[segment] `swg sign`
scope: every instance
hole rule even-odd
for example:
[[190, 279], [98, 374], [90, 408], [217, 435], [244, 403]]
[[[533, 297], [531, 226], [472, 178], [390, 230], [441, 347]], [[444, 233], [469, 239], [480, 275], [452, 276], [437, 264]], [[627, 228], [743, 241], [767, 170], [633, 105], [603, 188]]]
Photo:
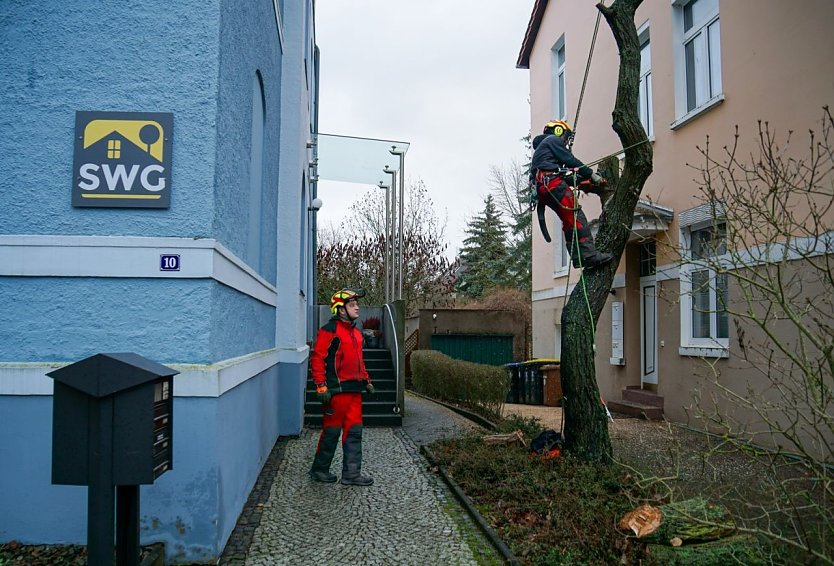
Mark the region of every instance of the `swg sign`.
[[171, 164], [173, 133], [173, 113], [138, 113], [77, 111], [76, 117], [72, 194], [72, 206], [81, 207], [169, 208], [171, 189]]

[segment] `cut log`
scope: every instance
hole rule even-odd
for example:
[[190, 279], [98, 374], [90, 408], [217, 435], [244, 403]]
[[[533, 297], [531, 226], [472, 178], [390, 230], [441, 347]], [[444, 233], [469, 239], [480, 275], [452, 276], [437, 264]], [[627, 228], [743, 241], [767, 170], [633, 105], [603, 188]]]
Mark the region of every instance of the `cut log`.
[[693, 543], [710, 541], [726, 537], [734, 533], [735, 525], [726, 509], [718, 505], [710, 504], [706, 499], [696, 498], [659, 506], [663, 518], [659, 527], [655, 530], [641, 539], [647, 542], [665, 545], [671, 545], [673, 539], [678, 538], [684, 546]]
[[521, 430], [517, 430], [512, 433], [487, 435], [482, 437], [483, 442], [488, 445], [497, 445], [519, 444], [522, 446], [527, 447], [527, 443]]
[[700, 544], [692, 544], [676, 547], [657, 544], [649, 545], [647, 551], [650, 558], [650, 563], [657, 564], [683, 566], [724, 566], [730, 564], [743, 564], [751, 566], [763, 565], [767, 563], [763, 552], [755, 537], [748, 535], [738, 535]]

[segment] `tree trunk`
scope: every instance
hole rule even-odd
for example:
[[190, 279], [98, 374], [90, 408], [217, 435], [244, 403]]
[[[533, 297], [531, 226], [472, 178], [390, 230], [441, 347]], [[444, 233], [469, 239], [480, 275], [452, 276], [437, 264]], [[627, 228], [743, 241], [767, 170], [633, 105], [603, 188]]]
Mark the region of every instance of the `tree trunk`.
[[738, 535], [702, 544], [687, 545], [676, 547], [652, 544], [648, 546], [648, 554], [652, 564], [673, 564], [677, 566], [724, 566], [730, 564], [743, 564], [749, 566], [763, 566], [771, 563], [766, 556], [759, 542], [753, 535]]
[[[612, 452], [605, 411], [601, 402], [594, 364], [594, 330], [609, 295], [618, 262], [613, 261], [606, 265], [587, 272], [574, 290], [562, 314], [562, 377], [565, 399], [565, 449], [585, 461], [609, 461]], [[595, 246], [620, 258], [627, 244], [635, 208], [646, 180], [652, 171], [652, 150], [638, 116], [640, 47], [634, 20], [635, 12], [643, 0], [616, 0], [611, 6], [596, 5], [605, 18], [616, 40], [620, 58], [618, 85], [612, 125], [626, 151], [623, 172], [616, 184], [613, 196], [604, 204]]]

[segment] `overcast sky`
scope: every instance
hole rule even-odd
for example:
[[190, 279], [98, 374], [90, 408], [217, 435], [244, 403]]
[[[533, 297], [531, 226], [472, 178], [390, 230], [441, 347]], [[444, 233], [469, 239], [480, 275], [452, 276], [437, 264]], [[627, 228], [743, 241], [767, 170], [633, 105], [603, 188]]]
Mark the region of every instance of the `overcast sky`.
[[[490, 165], [506, 165], [513, 159], [525, 161], [525, 148], [520, 140], [529, 130], [528, 71], [514, 68], [534, 0], [316, 0], [316, 32], [321, 58], [319, 131], [323, 133], [411, 142], [404, 165], [408, 184], [419, 178], [426, 183], [439, 219], [448, 218], [446, 237], [453, 252], [460, 247], [467, 221], [483, 209], [483, 198], [487, 195]], [[318, 195], [325, 203], [319, 214], [320, 224], [337, 226], [351, 204], [367, 190], [369, 185], [349, 185], [320, 182]], [[380, 180], [391, 178], [381, 172]]]

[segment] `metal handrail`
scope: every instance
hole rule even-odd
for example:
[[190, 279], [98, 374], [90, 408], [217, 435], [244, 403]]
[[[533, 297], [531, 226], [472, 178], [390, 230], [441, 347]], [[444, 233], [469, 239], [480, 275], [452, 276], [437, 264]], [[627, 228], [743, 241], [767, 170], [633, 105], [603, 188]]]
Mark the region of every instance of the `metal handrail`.
[[399, 349], [396, 328], [394, 324], [394, 320], [390, 305], [389, 303], [385, 303], [385, 307], [388, 312], [388, 319], [392, 328], [394, 339], [393, 338], [394, 348], [395, 384], [395, 413], [400, 413], [399, 400], [399, 388], [400, 384], [399, 379]]

